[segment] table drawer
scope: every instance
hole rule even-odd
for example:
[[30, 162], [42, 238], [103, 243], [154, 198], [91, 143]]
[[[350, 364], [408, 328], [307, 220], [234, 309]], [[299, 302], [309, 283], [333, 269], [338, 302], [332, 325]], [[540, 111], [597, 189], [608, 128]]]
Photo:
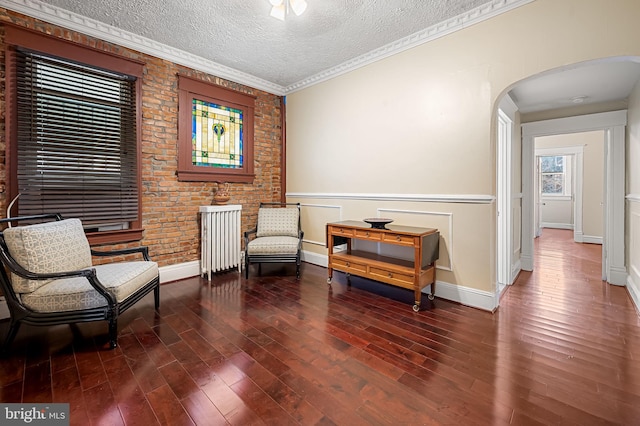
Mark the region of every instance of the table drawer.
[[367, 267], [364, 263], [354, 262], [351, 260], [340, 258], [335, 258], [335, 257], [331, 259], [331, 264], [333, 268], [338, 269], [345, 272], [351, 272], [358, 273], [356, 272], [365, 273], [367, 268]]
[[414, 277], [412, 274], [408, 274], [400, 273], [381, 268], [371, 267], [369, 271], [371, 276], [375, 279], [379, 279], [385, 282], [395, 282], [408, 284], [412, 285], [414, 282]]
[[356, 229], [355, 232], [355, 237], [359, 239], [367, 240], [372, 241], [381, 241], [382, 235], [382, 233], [377, 231], [369, 230]]
[[400, 234], [390, 233], [386, 233], [382, 235], [382, 241], [387, 243], [391, 243], [400, 245], [404, 245], [413, 246], [414, 244], [414, 237]]
[[329, 234], [352, 237], [354, 234], [354, 230], [349, 228], [345, 228], [337, 226], [331, 226], [329, 229]]

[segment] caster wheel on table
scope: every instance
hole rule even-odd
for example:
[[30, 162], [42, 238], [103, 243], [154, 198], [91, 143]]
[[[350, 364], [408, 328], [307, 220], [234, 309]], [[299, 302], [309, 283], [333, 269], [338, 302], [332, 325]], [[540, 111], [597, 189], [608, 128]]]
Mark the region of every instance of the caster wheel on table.
[[414, 304], [413, 307], [413, 311], [415, 312], [419, 312], [420, 308], [420, 305], [416, 304]]
[[327, 280], [327, 284], [329, 284], [329, 286], [332, 282], [332, 278], [328, 278]]
[[430, 300], [434, 300], [435, 298], [433, 294], [428, 294], [428, 299]]

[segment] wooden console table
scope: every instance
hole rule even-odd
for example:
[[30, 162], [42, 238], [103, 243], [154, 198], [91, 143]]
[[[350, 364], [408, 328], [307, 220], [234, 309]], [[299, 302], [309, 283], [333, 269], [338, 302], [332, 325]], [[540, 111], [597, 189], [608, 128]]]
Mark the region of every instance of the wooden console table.
[[[431, 291], [428, 297], [433, 301], [435, 290], [435, 262], [439, 256], [439, 233], [437, 229], [392, 225], [388, 225], [383, 229], [373, 228], [365, 222], [353, 221], [343, 221], [326, 224], [328, 255], [329, 259], [328, 268], [328, 283], [331, 284], [333, 269], [362, 277], [413, 290], [415, 295], [414, 311], [418, 313], [421, 303], [422, 289], [431, 284]], [[382, 256], [369, 252], [352, 250], [352, 243], [353, 239], [414, 248], [414, 259], [410, 261], [386, 256]], [[334, 247], [343, 244], [347, 244], [347, 251], [334, 253]]]

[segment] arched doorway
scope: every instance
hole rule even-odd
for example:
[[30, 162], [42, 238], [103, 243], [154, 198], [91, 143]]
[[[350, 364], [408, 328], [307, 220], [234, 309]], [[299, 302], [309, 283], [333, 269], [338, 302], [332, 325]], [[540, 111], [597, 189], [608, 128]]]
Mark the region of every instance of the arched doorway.
[[[534, 228], [533, 207], [534, 151], [533, 138], [538, 135], [544, 135], [587, 131], [597, 129], [604, 130], [606, 135], [606, 169], [605, 232], [604, 268], [608, 282], [622, 285], [626, 283], [624, 228], [625, 195], [624, 190], [625, 173], [624, 162], [626, 111], [623, 106], [640, 74], [640, 58], [620, 57], [586, 62], [548, 71], [513, 84], [504, 92], [504, 96], [496, 103], [501, 106], [504, 98], [512, 98], [520, 113], [516, 125], [522, 132], [522, 145], [519, 139], [513, 141], [515, 156], [500, 157], [501, 148], [499, 137], [497, 143], [497, 181], [496, 192], [499, 205], [504, 193], [499, 189], [507, 187], [502, 180], [512, 179], [511, 202], [522, 203], [522, 208], [507, 221], [498, 219], [497, 254], [504, 253], [507, 248], [520, 244], [522, 249], [514, 262], [524, 270], [533, 270], [533, 248]], [[520, 127], [521, 108], [527, 109], [527, 116], [535, 115], [530, 108], [537, 103], [539, 108], [535, 110], [542, 119], [529, 121]], [[576, 105], [590, 98], [589, 89], [596, 86], [591, 101], [605, 99], [610, 102], [595, 103], [590, 107], [584, 104]], [[603, 85], [603, 79], [624, 81], [627, 85], [618, 87], [616, 91], [609, 85]], [[534, 83], [540, 78], [542, 90], [532, 90], [538, 87]], [[610, 68], [613, 78], [607, 79], [607, 73], [601, 72]], [[609, 87], [611, 93], [605, 94], [602, 87]], [[558, 84], [563, 79], [571, 84]], [[497, 267], [499, 273], [501, 265], [498, 259]], [[515, 173], [504, 173], [512, 168]], [[557, 90], [559, 86], [564, 90]]]

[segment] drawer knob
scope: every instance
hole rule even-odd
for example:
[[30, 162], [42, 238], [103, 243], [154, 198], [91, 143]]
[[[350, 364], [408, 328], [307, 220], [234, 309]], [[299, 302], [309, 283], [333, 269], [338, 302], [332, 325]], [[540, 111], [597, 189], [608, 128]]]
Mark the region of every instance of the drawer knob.
[[346, 262], [346, 266], [349, 267], [350, 267], [350, 262]]
[[397, 241], [401, 241], [401, 237], [400, 236], [396, 236]]
[[388, 278], [393, 278], [393, 274], [392, 273], [388, 273]]
[[367, 230], [366, 235], [368, 238], [370, 235], [370, 234]]

